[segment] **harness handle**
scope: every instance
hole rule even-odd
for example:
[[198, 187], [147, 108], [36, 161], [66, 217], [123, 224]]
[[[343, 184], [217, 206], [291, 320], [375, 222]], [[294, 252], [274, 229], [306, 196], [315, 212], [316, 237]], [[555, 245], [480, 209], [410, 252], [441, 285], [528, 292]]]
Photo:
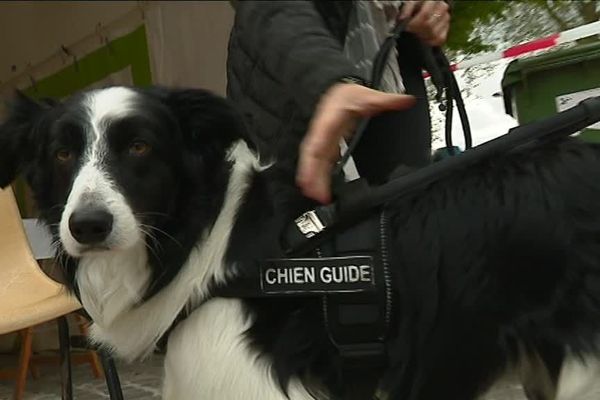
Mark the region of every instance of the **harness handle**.
[[[493, 155], [502, 154], [556, 140], [572, 134], [600, 121], [600, 96], [584, 100], [574, 107], [549, 117], [510, 129], [508, 133], [455, 156], [447, 158], [390, 181], [380, 186], [371, 187], [359, 179], [340, 186], [342, 196], [333, 203], [317, 207], [313, 210], [301, 216], [284, 231], [284, 247], [288, 254], [301, 254], [313, 248], [328, 237], [338, 227], [351, 224], [366, 215], [374, 209], [390, 201], [431, 184], [459, 169], [468, 167]], [[307, 221], [306, 214], [312, 214], [311, 220], [318, 220], [319, 224], [309, 224], [309, 230], [297, 221]], [[342, 195], [345, 187], [347, 195]], [[308, 230], [311, 234], [307, 235]]]

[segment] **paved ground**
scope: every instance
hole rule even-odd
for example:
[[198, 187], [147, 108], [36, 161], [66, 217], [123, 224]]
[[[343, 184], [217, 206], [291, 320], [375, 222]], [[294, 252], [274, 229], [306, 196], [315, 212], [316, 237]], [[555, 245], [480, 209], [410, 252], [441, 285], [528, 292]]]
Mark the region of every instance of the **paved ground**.
[[[120, 365], [118, 367], [125, 400], [159, 400], [161, 395], [160, 386], [162, 375], [162, 357], [156, 356], [142, 364]], [[73, 383], [75, 400], [102, 400], [109, 399], [104, 379], [94, 379], [89, 366], [84, 365], [73, 366]], [[50, 367], [40, 367], [40, 378], [36, 380], [29, 378], [27, 385], [25, 400], [60, 400], [60, 377], [58, 369]], [[0, 400], [10, 400], [13, 388], [11, 383], [7, 381], [0, 381]]]
[[[119, 371], [124, 394], [125, 400], [160, 400], [160, 385], [162, 374], [162, 357], [155, 356], [142, 364], [119, 365]], [[27, 386], [27, 393], [24, 400], [60, 400], [60, 379], [58, 369], [50, 367], [40, 367], [41, 376], [38, 380], [29, 379]], [[94, 379], [88, 366], [74, 366], [73, 373], [74, 394], [76, 400], [100, 400], [108, 399], [105, 383], [103, 379]], [[483, 400], [525, 400], [520, 385], [510, 380], [506, 380], [499, 383], [489, 394], [485, 396]], [[0, 382], [0, 400], [11, 400], [12, 386], [10, 382]], [[205, 400], [234, 400], [232, 399], [201, 399]]]

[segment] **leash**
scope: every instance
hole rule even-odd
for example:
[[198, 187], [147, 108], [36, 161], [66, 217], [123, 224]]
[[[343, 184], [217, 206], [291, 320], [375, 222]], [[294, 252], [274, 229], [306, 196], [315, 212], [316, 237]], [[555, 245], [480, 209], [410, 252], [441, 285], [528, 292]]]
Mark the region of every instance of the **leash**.
[[[334, 201], [331, 205], [319, 207], [302, 215], [294, 221], [295, 225], [290, 226], [284, 236], [284, 241], [291, 245], [287, 248], [288, 255], [301, 254], [309, 251], [311, 247], [319, 244], [320, 240], [316, 238], [308, 243], [305, 239], [315, 236], [326, 228], [341, 225], [348, 224], [367, 216], [370, 211], [386, 202], [362, 178], [347, 183], [344, 178], [344, 169], [350, 158], [368, 127], [371, 117], [365, 117], [360, 120], [354, 134], [348, 144], [346, 150], [332, 171], [332, 190]], [[430, 49], [429, 67], [431, 76], [437, 90], [436, 99], [441, 102], [444, 95], [446, 104], [441, 104], [441, 108], [446, 110], [445, 139], [450, 154], [456, 154], [452, 141], [452, 118], [455, 101], [463, 130], [466, 150], [473, 146], [470, 125], [465, 106], [458, 84], [448, 60], [440, 47]], [[380, 88], [384, 72], [391, 52], [406, 29], [409, 19], [399, 20], [382, 44], [374, 60], [371, 75], [370, 87], [376, 90]], [[391, 185], [396, 186], [395, 182], [390, 182], [382, 186], [387, 189]], [[325, 240], [327, 235], [322, 235], [321, 239]], [[424, 52], [431, 48], [424, 47]]]
[[[358, 205], [364, 198], [355, 196], [356, 191], [362, 191], [365, 180], [359, 179], [347, 183], [334, 185], [334, 194], [337, 201], [334, 205], [309, 211], [295, 221], [284, 234], [284, 248], [287, 258], [261, 260], [252, 268], [246, 269], [224, 285], [216, 285], [209, 290], [214, 296], [257, 299], [313, 298], [321, 302], [323, 323], [330, 342], [336, 348], [339, 386], [332, 388], [334, 398], [347, 400], [372, 398], [377, 389], [380, 377], [388, 363], [386, 340], [396, 310], [390, 265], [389, 226], [385, 211], [371, 212], [379, 206], [376, 201], [368, 201], [372, 204]], [[438, 70], [434, 72], [439, 101], [445, 93], [447, 113], [452, 113], [452, 104], [455, 100], [459, 109], [465, 107], [442, 50], [437, 49], [430, 58], [437, 62]], [[405, 29], [407, 21], [400, 21], [382, 45], [374, 61], [370, 87], [379, 88], [390, 52]], [[334, 182], [343, 182], [343, 169], [367, 128], [370, 118], [364, 118], [360, 123], [334, 173]], [[471, 142], [469, 124], [465, 111], [461, 116], [468, 148]], [[343, 210], [352, 210], [352, 219], [339, 213], [341, 204]], [[447, 128], [447, 144], [451, 146], [451, 123]], [[304, 246], [285, 246], [291, 238]], [[303, 241], [313, 236], [319, 241]], [[327, 235], [319, 234], [328, 226]], [[359, 222], [356, 218], [358, 213], [363, 217]]]
[[[331, 204], [320, 206], [301, 215], [288, 227], [282, 238], [288, 255], [303, 254], [328, 239], [329, 234], [352, 224], [367, 216], [377, 208], [395, 199], [432, 184], [455, 171], [472, 165], [491, 156], [511, 152], [525, 147], [555, 140], [572, 134], [600, 120], [600, 97], [586, 99], [573, 108], [543, 119], [510, 129], [508, 133], [478, 146], [472, 148], [472, 134], [464, 102], [461, 95], [459, 86], [448, 59], [440, 48], [433, 48], [433, 56], [440, 70], [431, 72], [432, 80], [436, 81], [438, 101], [445, 94], [446, 101], [444, 106], [446, 110], [445, 138], [448, 151], [451, 156], [372, 188], [363, 178], [346, 183], [343, 177], [343, 169], [367, 128], [370, 118], [365, 118], [361, 120], [345, 152], [335, 167], [332, 174], [332, 191], [334, 200]], [[371, 88], [379, 87], [389, 53], [406, 28], [407, 20], [399, 22], [382, 45], [373, 64]], [[458, 152], [452, 142], [452, 119], [454, 102], [457, 108], [463, 130], [466, 150], [462, 152]]]
[[[438, 72], [432, 70], [431, 75], [438, 92], [436, 96], [437, 100], [441, 102], [442, 95], [445, 94], [445, 103], [440, 107], [446, 111], [445, 138], [447, 149], [453, 149], [452, 136], [452, 125], [453, 103], [456, 102], [463, 130], [466, 149], [472, 148], [472, 138], [469, 120], [459, 87], [449, 61], [441, 49], [437, 47], [432, 49], [433, 58], [439, 68]], [[374, 89], [380, 89], [382, 78], [390, 53], [405, 30], [409, 20], [405, 19], [398, 22], [382, 44], [374, 60], [371, 75], [371, 82], [369, 86]], [[343, 170], [371, 121], [371, 117], [367, 117], [360, 120], [346, 150], [336, 165], [333, 171], [333, 182], [343, 182]], [[336, 188], [334, 185], [334, 197]]]
[[393, 200], [432, 184], [457, 170], [466, 168], [492, 156], [511, 152], [553, 141], [571, 135], [600, 120], [600, 96], [584, 100], [579, 105], [550, 117], [511, 129], [507, 134], [448, 158], [442, 160], [392, 180], [380, 186], [372, 187], [362, 180], [353, 181], [337, 187], [337, 198], [334, 203], [318, 207], [299, 216], [287, 229], [283, 237], [288, 254], [300, 254], [326, 240], [330, 232], [354, 222], [367, 215], [375, 209]]
[[[317, 298], [322, 302], [323, 322], [331, 343], [337, 349], [341, 387], [335, 388], [334, 399], [371, 398], [379, 383], [380, 373], [386, 366], [388, 357], [386, 339], [395, 309], [389, 257], [393, 250], [388, 246], [389, 228], [383, 206], [390, 201], [431, 184], [458, 169], [464, 168], [492, 155], [559, 138], [600, 120], [600, 97], [586, 100], [576, 107], [544, 120], [513, 129], [507, 135], [473, 148], [468, 118], [456, 79], [443, 52], [436, 48], [431, 52], [439, 70], [432, 73], [438, 89], [438, 100], [445, 96], [446, 118], [446, 145], [452, 149], [452, 114], [455, 101], [465, 136], [465, 151], [373, 188], [363, 178], [344, 183], [343, 169], [367, 128], [370, 118], [362, 119], [345, 152], [333, 172], [333, 184], [334, 202], [303, 213], [285, 228], [280, 241], [286, 258], [257, 261], [257, 265], [247, 268], [224, 286], [216, 285], [209, 291], [215, 297], [284, 299], [292, 297]], [[371, 87], [379, 87], [389, 53], [406, 27], [406, 21], [400, 21], [382, 45], [374, 63]]]

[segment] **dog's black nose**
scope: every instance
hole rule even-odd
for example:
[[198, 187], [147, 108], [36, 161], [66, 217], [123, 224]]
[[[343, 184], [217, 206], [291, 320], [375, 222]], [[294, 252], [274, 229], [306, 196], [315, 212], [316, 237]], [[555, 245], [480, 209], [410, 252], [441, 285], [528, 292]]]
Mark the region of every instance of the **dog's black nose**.
[[77, 210], [72, 213], [69, 219], [69, 228], [76, 241], [82, 244], [97, 244], [103, 242], [111, 232], [113, 223], [113, 216], [106, 210], [98, 208], [86, 208], [88, 209]]

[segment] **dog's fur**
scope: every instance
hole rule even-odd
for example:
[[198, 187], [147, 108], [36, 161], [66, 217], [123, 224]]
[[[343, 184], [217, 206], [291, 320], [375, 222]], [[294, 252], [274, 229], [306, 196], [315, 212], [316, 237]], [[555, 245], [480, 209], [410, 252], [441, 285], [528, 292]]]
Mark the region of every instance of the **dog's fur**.
[[[261, 165], [246, 138], [240, 118], [226, 101], [201, 90], [141, 89], [116, 87], [82, 93], [63, 102], [36, 102], [19, 95], [0, 131], [0, 186], [6, 186], [21, 173], [31, 186], [43, 221], [51, 228], [67, 281], [93, 319], [91, 338], [129, 361], [150, 354], [184, 308], [190, 312], [170, 333], [165, 368], [164, 398], [172, 400], [205, 399], [284, 400], [329, 399], [338, 388], [337, 356], [323, 325], [320, 303], [317, 299], [251, 300], [211, 298], [209, 289], [265, 258], [280, 256], [279, 237], [283, 225], [312, 205], [293, 185], [293, 146], [274, 165]], [[506, 155], [499, 155], [456, 173], [387, 206], [392, 233], [395, 321], [389, 341], [390, 365], [381, 378], [380, 391], [393, 399], [434, 400], [473, 400], [511, 366], [522, 372], [531, 398], [548, 400], [555, 396], [562, 360], [569, 355], [579, 368], [584, 360], [597, 361], [600, 326], [600, 147], [571, 138]], [[89, 244], [80, 244], [73, 230], [74, 214], [91, 210], [110, 214], [112, 225], [105, 239]], [[582, 389], [562, 385], [562, 392], [576, 393]]]

